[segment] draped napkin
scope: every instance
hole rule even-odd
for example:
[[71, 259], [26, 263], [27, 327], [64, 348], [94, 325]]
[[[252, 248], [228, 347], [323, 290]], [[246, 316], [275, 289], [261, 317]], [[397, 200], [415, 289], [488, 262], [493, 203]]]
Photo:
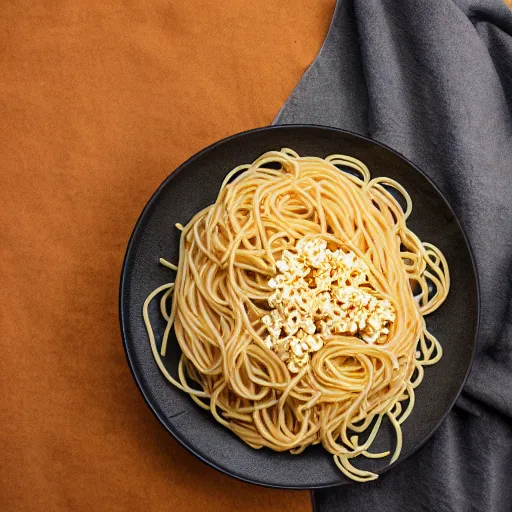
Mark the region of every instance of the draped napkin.
[[389, 145], [417, 164], [440, 188], [452, 205], [468, 234], [477, 262], [481, 291], [481, 325], [474, 365], [462, 394], [455, 407], [430, 441], [416, 454], [376, 481], [313, 492], [315, 512], [344, 511], [512, 511], [512, 12], [499, 0], [338, 0], [332, 23], [322, 49], [276, 118], [275, 124], [308, 123], [337, 127], [357, 132]]

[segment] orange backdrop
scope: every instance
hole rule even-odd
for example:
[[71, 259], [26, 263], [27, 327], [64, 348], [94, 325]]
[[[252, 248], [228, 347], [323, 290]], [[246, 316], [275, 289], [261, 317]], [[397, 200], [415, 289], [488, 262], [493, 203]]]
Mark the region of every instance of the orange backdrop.
[[142, 207], [160, 182], [180, 163], [209, 143], [238, 131], [269, 124], [318, 51], [327, 31], [335, 0], [145, 0], [87, 1], [65, 0], [0, 1], [0, 295], [0, 511], [136, 510], [161, 511], [310, 511], [308, 493], [264, 489], [233, 480], [203, 465], [176, 443], [153, 417], [132, 380], [121, 344], [117, 308], [118, 282], [126, 243]]

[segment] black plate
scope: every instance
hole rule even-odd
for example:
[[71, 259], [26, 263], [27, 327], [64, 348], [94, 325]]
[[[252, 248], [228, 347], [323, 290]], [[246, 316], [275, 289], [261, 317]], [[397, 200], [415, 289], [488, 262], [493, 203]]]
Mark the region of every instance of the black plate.
[[[120, 317], [126, 355], [135, 379], [146, 401], [166, 429], [183, 445], [203, 461], [221, 471], [248, 482], [274, 487], [295, 488], [321, 488], [350, 482], [336, 467], [330, 454], [318, 446], [309, 448], [300, 456], [252, 449], [218, 423], [205, 411], [196, 406], [188, 396], [170, 385], [162, 375], [153, 359], [141, 313], [144, 300], [153, 289], [173, 279], [174, 275], [158, 263], [160, 257], [176, 262], [178, 258], [178, 232], [174, 226], [178, 221], [185, 225], [195, 213], [213, 202], [227, 172], [241, 163], [249, 163], [266, 151], [289, 147], [301, 154], [324, 157], [333, 153], [343, 153], [360, 159], [368, 165], [373, 176], [388, 176], [400, 182], [410, 194], [414, 208], [409, 224], [422, 240], [432, 242], [444, 252], [450, 268], [452, 283], [450, 294], [440, 309], [427, 318], [428, 329], [438, 338], [444, 349], [444, 356], [438, 364], [426, 368], [424, 380], [417, 390], [416, 407], [403, 426], [403, 451], [396, 464], [413, 453], [432, 435], [453, 405], [466, 379], [472, 362], [479, 317], [478, 287], [475, 267], [466, 237], [450, 206], [432, 182], [410, 162], [390, 148], [355, 134], [331, 128], [301, 125], [268, 127], [241, 133], [218, 142], [196, 154], [170, 175], [157, 190], [141, 214], [129, 242], [122, 271], [120, 293]], [[175, 338], [171, 338], [165, 362], [170, 372], [175, 375], [180, 351]], [[155, 305], [151, 311], [157, 339], [161, 339], [164, 325]], [[390, 468], [384, 460], [362, 461], [363, 467], [382, 472]], [[393, 439], [385, 424], [376, 441], [375, 448], [383, 447]]]

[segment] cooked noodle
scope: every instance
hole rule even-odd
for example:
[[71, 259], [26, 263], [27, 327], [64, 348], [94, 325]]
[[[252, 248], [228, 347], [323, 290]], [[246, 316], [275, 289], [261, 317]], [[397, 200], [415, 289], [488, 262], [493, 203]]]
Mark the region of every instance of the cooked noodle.
[[[174, 283], [165, 284], [152, 292], [144, 303], [143, 312], [155, 360], [166, 378], [252, 447], [300, 453], [308, 446], [321, 443], [344, 474], [358, 482], [377, 478], [376, 473], [356, 468], [351, 461], [354, 457], [380, 458], [391, 454], [369, 452], [384, 417], [388, 417], [396, 432], [396, 443], [389, 462], [397, 460], [402, 446], [401, 426], [414, 408], [414, 389], [422, 382], [424, 366], [436, 363], [443, 353], [439, 342], [427, 331], [424, 316], [440, 307], [449, 290], [449, 270], [443, 254], [431, 244], [423, 242], [405, 226], [412, 209], [411, 198], [400, 184], [386, 177], [371, 178], [367, 167], [359, 160], [345, 155], [332, 155], [326, 158], [300, 157], [290, 149], [265, 153], [252, 164], [237, 167], [226, 176], [215, 203], [196, 214], [182, 230], [177, 267], [161, 259], [162, 263], [178, 273]], [[309, 237], [324, 240], [332, 246], [355, 253], [369, 268], [368, 282], [371, 287], [392, 304], [397, 315], [385, 340], [370, 345], [356, 335], [331, 335], [298, 373], [291, 373], [284, 362], [265, 343], [266, 330], [260, 319], [269, 312], [268, 298], [272, 291], [267, 282], [277, 273], [275, 264], [285, 249], [293, 251], [297, 241]], [[172, 326], [182, 352], [176, 379], [168, 373], [162, 361]], [[159, 351], [148, 315], [148, 304], [161, 293], [160, 311], [167, 323]], [[394, 196], [398, 194], [406, 201], [404, 210]]]

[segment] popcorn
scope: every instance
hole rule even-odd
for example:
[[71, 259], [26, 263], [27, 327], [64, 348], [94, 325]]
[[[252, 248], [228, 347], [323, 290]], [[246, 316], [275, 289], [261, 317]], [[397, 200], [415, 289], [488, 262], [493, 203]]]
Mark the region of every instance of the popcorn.
[[268, 281], [268, 285], [273, 291], [267, 300], [272, 310], [260, 319], [269, 334], [264, 341], [267, 347], [277, 353], [278, 357], [286, 363], [290, 372], [296, 373], [309, 363], [312, 354], [321, 349], [331, 336], [338, 334], [358, 336], [368, 344], [386, 340], [389, 333], [390, 324], [395, 321], [395, 310], [389, 301], [378, 297], [377, 291], [372, 288], [368, 281], [369, 270], [365, 262], [353, 252], [340, 249], [332, 251], [327, 247], [327, 242], [319, 238], [305, 238], [298, 241], [294, 251], [284, 250], [280, 260], [276, 261], [277, 274]]

